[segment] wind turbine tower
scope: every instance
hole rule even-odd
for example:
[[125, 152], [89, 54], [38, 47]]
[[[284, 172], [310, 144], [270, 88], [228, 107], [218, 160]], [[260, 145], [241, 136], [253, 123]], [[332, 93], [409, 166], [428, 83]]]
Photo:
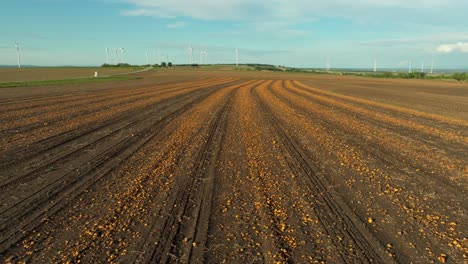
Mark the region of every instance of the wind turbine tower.
[[149, 63], [148, 58], [148, 51], [146, 48], [146, 65], [150, 64]]
[[424, 61], [422, 62], [421, 73], [424, 73]]
[[236, 67], [238, 67], [239, 61], [239, 53], [237, 48], [235, 49], [236, 57]]
[[201, 50], [200, 53], [200, 64], [207, 64], [207, 56], [208, 54], [206, 50]]
[[21, 68], [21, 56], [20, 47], [19, 43], [15, 41], [15, 45], [17, 52], [17, 58], [18, 68]]
[[106, 48], [106, 64], [110, 65], [109, 64], [109, 57], [108, 48]]
[[158, 63], [160, 66], [161, 63], [161, 59], [160, 50], [158, 47]]
[[434, 59], [432, 59], [431, 68], [430, 73], [433, 74], [434, 63]]
[[188, 46], [189, 54], [189, 62], [192, 66], [193, 62], [193, 48], [191, 43], [189, 43], [189, 48]]
[[114, 50], [114, 54], [115, 52], [114, 57], [114, 63], [116, 66], [117, 62], [117, 58], [118, 54], [117, 55], [118, 49], [117, 48], [113, 48]]
[[409, 71], [407, 72], [411, 73], [412, 62], [413, 61], [409, 60]]
[[123, 65], [124, 61], [124, 48], [120, 48], [121, 54], [121, 62]]
[[377, 70], [377, 61], [378, 60], [374, 59], [374, 72], [378, 71]]

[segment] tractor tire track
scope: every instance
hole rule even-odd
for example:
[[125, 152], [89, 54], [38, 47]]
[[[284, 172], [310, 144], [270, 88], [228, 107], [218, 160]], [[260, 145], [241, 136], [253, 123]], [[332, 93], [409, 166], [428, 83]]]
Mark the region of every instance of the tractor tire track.
[[[44, 154], [44, 152], [51, 150], [63, 144], [65, 144], [83, 136], [111, 126], [115, 123], [124, 121], [128, 119], [132, 119], [134, 115], [140, 113], [144, 108], [136, 108], [138, 109], [133, 109], [120, 115], [115, 116], [108, 119], [103, 122], [91, 124], [91, 126], [83, 126], [77, 129], [63, 132], [44, 139], [40, 140], [21, 148], [17, 148], [3, 154], [4, 158], [0, 162], [0, 168], [6, 169], [10, 166], [12, 166], [19, 162], [37, 155]], [[160, 104], [168, 104], [173, 97], [170, 98], [164, 99], [145, 106], [145, 108], [151, 108]], [[204, 89], [217, 86], [223, 83], [218, 83], [210, 86], [198, 87], [194, 87], [197, 89]], [[190, 95], [190, 91], [174, 96], [178, 97], [186, 95]], [[233, 82], [222, 84], [224, 85], [228, 85]], [[184, 90], [188, 88], [180, 88]]]
[[[58, 209], [63, 202], [65, 198], [69, 199], [71, 195], [75, 195], [91, 185], [100, 177], [107, 173], [152, 138], [159, 131], [152, 128], [155, 126], [163, 126], [195, 104], [216, 91], [217, 90], [207, 90], [202, 94], [186, 103], [181, 105], [177, 110], [169, 113], [163, 117], [154, 117], [152, 122], [144, 122], [139, 129], [135, 130], [139, 132], [134, 136], [128, 135], [126, 139], [120, 140], [118, 144], [113, 145], [109, 148], [102, 151], [93, 159], [93, 163], [81, 168], [81, 170], [74, 170], [60, 177], [54, 182], [30, 195], [28, 198], [1, 212], [0, 216], [5, 224], [5, 217], [18, 220], [19, 224], [15, 226], [3, 225], [0, 234], [4, 238], [0, 243], [0, 253], [5, 250], [21, 237], [24, 231], [35, 227], [33, 223], [41, 223], [38, 220]], [[29, 207], [26, 203], [34, 206], [33, 208]]]
[[[153, 96], [167, 92], [174, 91], [189, 87], [199, 86], [213, 84], [220, 81], [224, 81], [221, 79], [207, 79], [209, 80], [186, 82], [170, 85], [161, 85], [141, 88], [122, 90], [113, 93], [103, 92], [93, 96], [85, 95], [77, 98], [75, 97], [71, 97], [70, 101], [58, 101], [48, 100], [41, 105], [29, 105], [24, 108], [19, 107], [13, 108], [9, 111], [3, 111], [4, 120], [8, 121], [12, 120], [17, 121], [21, 121], [24, 123], [31, 123], [31, 120], [35, 121], [39, 116], [48, 115], [43, 117], [45, 121], [51, 118], [47, 117], [52, 114], [62, 114], [68, 110], [74, 110], [76, 111], [71, 113], [79, 112], [72, 108], [81, 106], [85, 103], [88, 110], [91, 106], [102, 102], [107, 103], [106, 107], [111, 107], [123, 102], [129, 103], [132, 100], [136, 100], [144, 98], [146, 96]], [[2, 128], [0, 132], [5, 133], [21, 128], [21, 126], [14, 127], [10, 124], [5, 124]], [[82, 112], [86, 112], [85, 108]]]
[[[62, 102], [75, 101], [77, 96], [80, 100], [91, 98], [95, 96], [107, 95], [112, 88], [109, 89], [101, 90], [97, 91], [73, 92], [63, 94], [44, 96], [38, 96], [22, 98], [18, 99], [2, 100], [0, 102], [0, 110], [7, 112], [9, 111], [13, 111], [16, 109], [20, 110], [24, 109], [23, 107], [29, 108], [30, 107], [37, 107], [47, 105], [51, 101], [57, 99], [55, 102], [61, 103]], [[164, 82], [159, 84], [160, 86], [171, 85], [178, 85], [187, 84], [193, 82], [192, 80], [180, 82], [181, 81], [174, 81]], [[151, 86], [145, 85], [142, 86], [133, 88], [133, 89], [138, 90], [151, 88]], [[213, 78], [202, 78], [195, 81], [205, 81]], [[37, 103], [38, 104], [27, 105], [23, 106], [18, 104], [32, 103]]]
[[[46, 120], [39, 120], [31, 119], [34, 121], [24, 123], [20, 120], [19, 127], [2, 132], [3, 136], [2, 143], [7, 150], [18, 145], [25, 144], [22, 140], [32, 135], [40, 139], [51, 136], [51, 129], [60, 131], [62, 122], [68, 123], [81, 119], [85, 120], [87, 119], [99, 117], [107, 114], [114, 109], [119, 109], [118, 114], [123, 114], [130, 110], [130, 113], [133, 109], [128, 107], [129, 104], [141, 105], [139, 108], [154, 104], [157, 99], [156, 95], [163, 97], [171, 94], [184, 93], [188, 89], [199, 89], [223, 83], [225, 81], [217, 81], [210, 84], [202, 85], [193, 85], [175, 89], [172, 91], [166, 93], [157, 91], [151, 92], [146, 96], [141, 96], [137, 99], [121, 98], [117, 99], [120, 103], [108, 105], [107, 102], [102, 106], [96, 105], [84, 105], [83, 107], [76, 109], [70, 109], [64, 112], [55, 113], [55, 118], [53, 113], [49, 113], [45, 116]], [[74, 130], [75, 127], [71, 126], [70, 130]], [[33, 142], [26, 141], [26, 143], [32, 144]]]
[[[300, 104], [280, 93], [276, 90], [270, 88], [270, 92], [279, 99], [294, 107], [298, 112], [312, 117], [318, 122], [331, 131], [339, 131], [343, 134], [342, 138], [347, 138], [347, 141], [361, 147], [364, 151], [369, 153], [374, 157], [380, 160], [382, 164], [393, 167], [395, 171], [399, 171], [404, 174], [408, 172], [401, 166], [395, 167], [395, 164], [405, 164], [412, 171], [417, 171], [420, 176], [420, 183], [424, 184], [425, 181], [422, 177], [436, 170], [436, 171], [443, 175], [448, 173], [435, 165], [444, 163], [445, 162], [435, 162], [432, 160], [419, 161], [418, 164], [414, 164], [408, 157], [414, 157], [405, 153], [392, 151], [387, 146], [376, 148], [376, 146], [383, 144], [362, 134], [357, 134], [349, 127], [349, 123], [343, 124], [337, 121], [333, 118], [326, 118], [323, 113], [314, 112]], [[455, 192], [464, 192], [460, 188], [456, 188], [450, 180], [446, 177], [434, 177], [439, 179], [441, 192], [448, 190]], [[458, 159], [447, 157], [445, 163], [453, 163], [454, 168], [458, 167], [463, 162]], [[375, 129], [379, 128], [379, 134], [382, 127], [387, 127], [379, 123]], [[359, 122], [365, 123], [370, 122], [366, 119], [359, 119]], [[407, 138], [413, 139], [418, 137], [413, 134]], [[413, 149], [408, 141], [407, 146], [409, 150]], [[326, 108], [330, 108], [330, 105], [320, 104]], [[398, 135], [402, 132], [398, 130], [393, 131]], [[349, 115], [349, 112], [341, 112], [346, 115]], [[353, 119], [357, 118], [353, 114]], [[384, 142], [388, 144], [389, 140]], [[333, 111], [336, 110], [334, 105]]]
[[[199, 152], [195, 160], [195, 168], [188, 178], [183, 182], [181, 187], [178, 187], [179, 191], [169, 200], [167, 208], [168, 212], [160, 214], [169, 216], [168, 218], [155, 222], [152, 230], [143, 244], [141, 252], [151, 252], [145, 257], [141, 257], [141, 262], [162, 263], [166, 263], [176, 261], [188, 262], [192, 261], [199, 262], [204, 258], [203, 251], [206, 246], [207, 236], [214, 184], [215, 170], [215, 162], [222, 143], [224, 131], [226, 125], [228, 113], [232, 104], [233, 96], [237, 89], [229, 93], [222, 107], [218, 110], [210, 124], [208, 130], [208, 137]], [[143, 249], [155, 244], [150, 241], [158, 241], [157, 246], [153, 249], [149, 251]], [[247, 84], [244, 86], [249, 86], [252, 84]]]
[[[338, 240], [333, 240], [337, 248], [341, 249], [340, 254], [344, 263], [353, 259], [358, 262], [364, 261], [368, 263], [384, 263], [393, 262], [385, 253], [384, 248], [376, 238], [367, 230], [362, 222], [346, 204], [337, 193], [331, 193], [327, 186], [331, 185], [322, 177], [318, 177], [318, 170], [309, 159], [306, 151], [289, 135], [266, 103], [260, 98], [257, 91], [254, 91], [254, 95], [258, 103], [263, 110], [266, 116], [278, 133], [278, 139], [282, 142], [285, 149], [294, 159], [290, 165], [294, 171], [298, 171], [298, 175], [304, 175], [301, 179], [310, 189], [312, 194], [310, 203], [317, 207], [316, 212], [323, 226], [331, 236], [336, 237]], [[354, 255], [348, 253], [350, 246], [355, 249]]]
[[[412, 134], [412, 139], [416, 139], [428, 145], [447, 150], [449, 150], [455, 154], [463, 152], [463, 144], [459, 146], [458, 144], [455, 145], [448, 143], [446, 134], [453, 135], [447, 131], [446, 131], [449, 126], [445, 125], [443, 130], [432, 131], [426, 126], [419, 122], [406, 120], [399, 117], [398, 120], [393, 116], [379, 112], [375, 110], [367, 110], [368, 106], [360, 105], [356, 107], [356, 102], [351, 101], [343, 103], [336, 99], [313, 93], [298, 86], [294, 83], [287, 83], [282, 87], [286, 90], [298, 96], [302, 96], [316, 103], [328, 108], [333, 104], [333, 110], [349, 115], [351, 114], [355, 117], [370, 123], [376, 126], [383, 127], [395, 133], [399, 133]], [[304, 92], [299, 92], [300, 90]], [[416, 133], [419, 135], [414, 135]], [[434, 139], [435, 136], [437, 140]]]

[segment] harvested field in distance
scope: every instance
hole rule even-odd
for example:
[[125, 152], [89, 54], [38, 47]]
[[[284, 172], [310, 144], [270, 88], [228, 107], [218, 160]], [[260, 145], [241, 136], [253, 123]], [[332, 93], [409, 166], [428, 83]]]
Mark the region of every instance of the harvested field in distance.
[[105, 263], [109, 262], [138, 263], [206, 262], [211, 263], [321, 263], [462, 263], [468, 260], [467, 202], [468, 164], [468, 84], [444, 81], [389, 80], [321, 75], [229, 71], [183, 70], [174, 69], [138, 73], [143, 79], [130, 81], [0, 89], [0, 244], [0, 263], [55, 263], [60, 262]]
[[100, 76], [127, 73], [139, 70], [144, 68], [120, 68], [82, 67], [53, 67], [49, 68], [23, 68], [19, 69], [15, 68], [0, 68], [0, 82], [12, 82], [35, 81], [51, 80], [75, 78], [79, 78], [94, 77], [94, 73], [97, 71]]

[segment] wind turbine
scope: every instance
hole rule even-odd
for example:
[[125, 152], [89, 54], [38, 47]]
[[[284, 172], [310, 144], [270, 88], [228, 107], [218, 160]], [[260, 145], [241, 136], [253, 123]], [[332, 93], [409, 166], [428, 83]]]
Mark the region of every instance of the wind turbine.
[[153, 63], [156, 64], [156, 48], [154, 48], [153, 51]]
[[378, 60], [374, 59], [374, 72], [378, 71], [377, 70], [377, 61]]
[[150, 64], [149, 63], [148, 58], [148, 51], [146, 48], [146, 65]]
[[205, 64], [208, 64], [208, 53], [206, 49], [204, 52], [205, 57], [204, 60]]
[[115, 53], [114, 56], [114, 64], [117, 65], [117, 58], [118, 54], [117, 56], [118, 49], [117, 48], [113, 48]]
[[123, 65], [124, 61], [124, 48], [120, 48], [121, 54], [121, 62]]
[[161, 65], [161, 59], [160, 50], [158, 47], [158, 64]]
[[326, 70], [329, 71], [330, 71], [331, 67], [331, 58], [332, 57], [328, 56], [326, 62]]
[[206, 50], [201, 50], [200, 53], [200, 64], [207, 64], [207, 56], [208, 54]]
[[109, 57], [108, 48], [106, 48], [106, 64], [110, 65], [109, 64]]
[[238, 67], [239, 61], [239, 53], [237, 48], [235, 49], [236, 57], [236, 67]]
[[413, 61], [409, 60], [409, 71], [407, 72], [411, 73], [412, 62]]
[[432, 59], [431, 68], [430, 73], [433, 74], [434, 63], [434, 59]]
[[18, 42], [16, 41], [15, 40], [15, 45], [17, 52], [17, 58], [18, 64], [18, 68], [21, 68], [21, 57], [20, 46]]
[[421, 73], [424, 73], [424, 61], [422, 62]]
[[193, 64], [193, 48], [191, 43], [189, 43], [189, 48], [188, 46], [189, 54], [189, 63], [192, 64]]

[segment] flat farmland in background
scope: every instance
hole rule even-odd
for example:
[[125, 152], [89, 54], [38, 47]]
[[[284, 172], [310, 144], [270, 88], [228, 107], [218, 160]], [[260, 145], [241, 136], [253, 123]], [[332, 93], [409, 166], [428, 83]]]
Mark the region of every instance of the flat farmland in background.
[[321, 263], [428, 263], [433, 262], [462, 263], [467, 260], [468, 104], [468, 84], [455, 82], [372, 79], [323, 75], [184, 69], [170, 69], [138, 73], [143, 79], [115, 82], [9, 88], [0, 89], [0, 262], [27, 262], [40, 263], [63, 262], [103, 263], [107, 262], [142, 263], [202, 262], [211, 263]]
[[55, 80], [62, 79], [79, 78], [94, 77], [94, 74], [97, 70], [99, 75], [109, 75], [132, 72], [140, 69], [136, 68], [108, 68], [92, 67], [88, 68], [84, 67], [69, 67], [71, 68], [63, 67], [53, 67], [49, 68], [23, 68], [19, 69], [15, 68], [0, 68], [0, 82], [15, 82], [32, 81]]

